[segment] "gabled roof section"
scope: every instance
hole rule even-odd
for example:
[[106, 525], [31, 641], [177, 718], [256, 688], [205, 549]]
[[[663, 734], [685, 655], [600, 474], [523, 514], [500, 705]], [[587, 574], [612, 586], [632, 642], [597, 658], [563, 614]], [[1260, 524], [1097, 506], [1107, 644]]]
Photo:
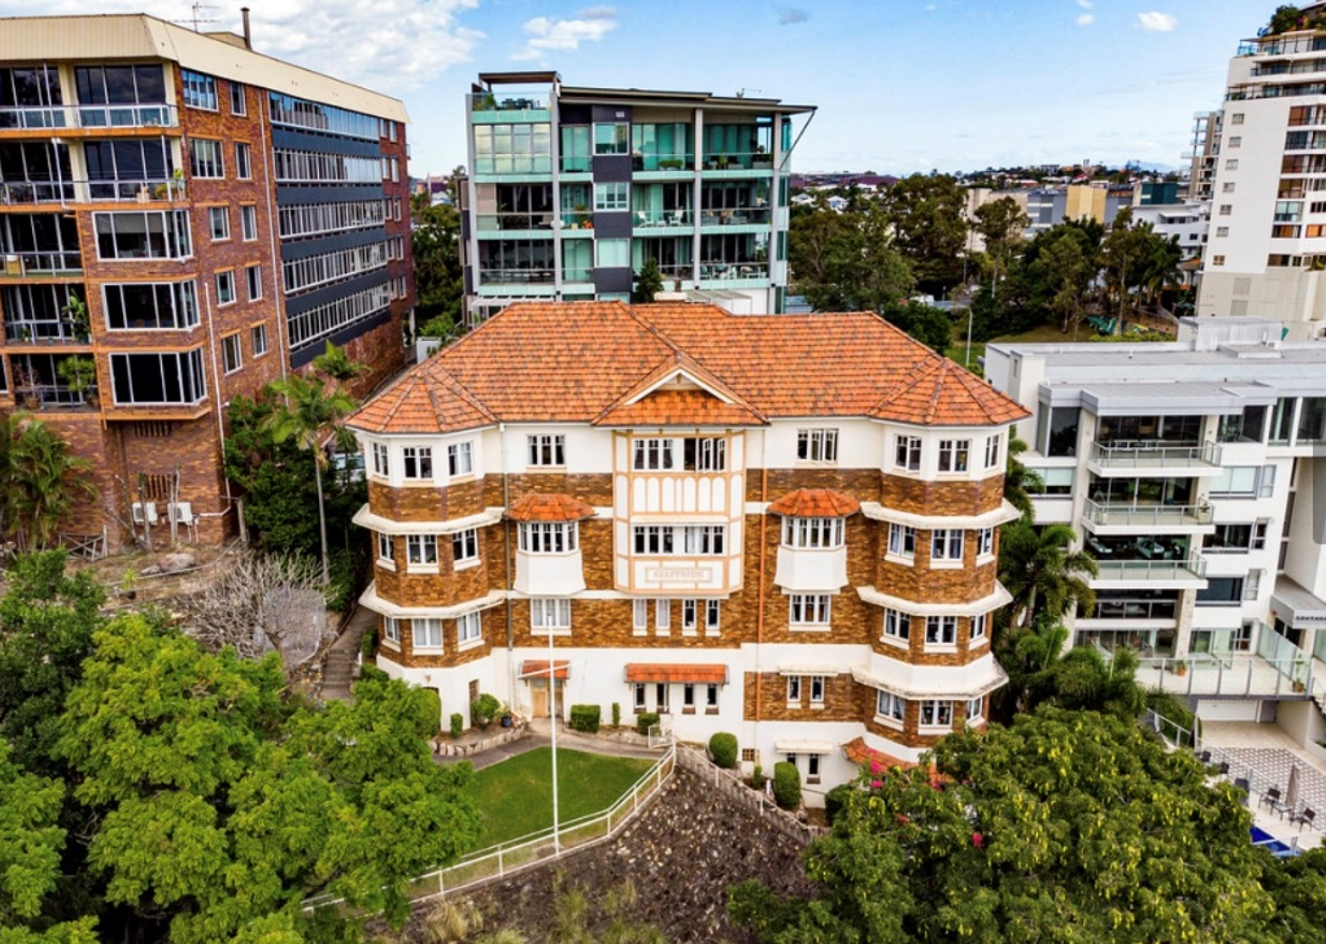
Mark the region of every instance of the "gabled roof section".
[[853, 497], [830, 489], [820, 488], [801, 488], [785, 494], [770, 505], [768, 510], [775, 514], [791, 517], [847, 517], [860, 511], [860, 503]]
[[631, 307], [619, 302], [516, 303], [413, 370], [351, 417], [350, 425], [363, 431], [391, 434], [457, 432], [498, 422], [519, 423], [571, 422], [611, 427], [728, 427], [762, 425], [775, 418], [867, 417], [923, 426], [1001, 426], [1030, 415], [1022, 406], [872, 313], [738, 316], [708, 304], [656, 303]]
[[513, 504], [507, 516], [512, 520], [520, 522], [573, 522], [593, 517], [595, 513], [593, 507], [573, 497], [564, 494], [531, 492], [523, 496]]

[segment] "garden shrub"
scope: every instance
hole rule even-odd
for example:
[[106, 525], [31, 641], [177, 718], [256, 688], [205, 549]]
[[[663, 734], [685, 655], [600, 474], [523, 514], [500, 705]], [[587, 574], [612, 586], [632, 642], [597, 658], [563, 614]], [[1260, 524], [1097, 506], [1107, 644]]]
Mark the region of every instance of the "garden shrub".
[[636, 728], [638, 733], [642, 735], [648, 735], [650, 727], [659, 723], [660, 717], [659, 713], [647, 713], [638, 714], [636, 717]]
[[713, 735], [709, 742], [709, 752], [715, 764], [723, 769], [732, 769], [736, 766], [738, 754], [738, 742], [736, 736], [730, 733], [720, 732]]
[[372, 658], [377, 648], [377, 642], [378, 626], [375, 624], [368, 628], [362, 638], [361, 645], [361, 649], [362, 653], [365, 658]]
[[462, 714], [457, 712], [450, 715], [450, 733], [453, 739], [458, 739], [462, 734], [464, 727], [464, 719]]
[[753, 769], [751, 780], [751, 785], [753, 789], [763, 791], [766, 780], [763, 770], [762, 765], [756, 764]]
[[785, 809], [797, 809], [801, 803], [801, 784], [800, 773], [795, 765], [787, 762], [777, 762], [774, 767], [773, 788], [774, 799], [777, 805]]
[[488, 693], [484, 693], [471, 703], [471, 722], [480, 726], [487, 726], [500, 711], [501, 705], [496, 697]]
[[612, 715], [612, 725], [614, 729], [619, 729], [621, 721], [621, 708], [620, 703], [614, 702], [611, 707]]
[[831, 826], [836, 816], [847, 803], [849, 797], [855, 788], [851, 783], [843, 783], [829, 790], [825, 796], [825, 816]]
[[601, 705], [572, 705], [570, 711], [569, 726], [574, 730], [586, 733], [597, 733], [600, 727], [601, 715]]
[[350, 605], [354, 595], [355, 585], [354, 561], [350, 552], [344, 548], [332, 548], [329, 557], [329, 583], [325, 591], [325, 596], [328, 609], [343, 614]]

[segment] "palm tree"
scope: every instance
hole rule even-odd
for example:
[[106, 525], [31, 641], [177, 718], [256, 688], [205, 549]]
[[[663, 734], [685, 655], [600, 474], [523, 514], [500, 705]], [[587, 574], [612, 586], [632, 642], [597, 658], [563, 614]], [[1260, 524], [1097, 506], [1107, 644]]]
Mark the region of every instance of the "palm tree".
[[1045, 485], [1040, 475], [1024, 466], [1018, 457], [1030, 447], [1014, 433], [1010, 433], [1007, 450], [1006, 469], [1004, 480], [1004, 497], [1027, 518], [1033, 517], [1033, 509], [1029, 495], [1041, 492]]
[[1005, 527], [1002, 533], [999, 565], [1000, 579], [1012, 596], [1012, 626], [1023, 625], [1028, 616], [1061, 619], [1075, 606], [1090, 608], [1094, 603], [1094, 594], [1084, 576], [1096, 576], [1096, 561], [1087, 552], [1070, 550], [1075, 536], [1070, 526], [1063, 524], [1051, 524], [1038, 531], [1025, 517]]
[[71, 455], [68, 443], [44, 424], [15, 417], [6, 419], [7, 430], [0, 426], [0, 440], [8, 439], [4, 446], [3, 490], [6, 507], [6, 528], [13, 527], [20, 549], [25, 551], [45, 548], [50, 544], [60, 523], [71, 510], [79, 493], [92, 497], [98, 493], [91, 475], [92, 465], [88, 460]]
[[337, 347], [328, 339], [323, 354], [314, 357], [312, 363], [315, 369], [341, 383], [345, 383], [371, 371], [371, 366], [350, 359], [343, 348]]
[[270, 384], [272, 391], [284, 398], [284, 402], [263, 421], [262, 427], [270, 432], [277, 444], [292, 438], [300, 448], [313, 453], [320, 528], [322, 575], [324, 584], [329, 583], [329, 566], [322, 473], [329, 460], [322, 446], [330, 438], [347, 451], [355, 448], [353, 434], [340, 423], [357, 405], [353, 398], [338, 388], [328, 390], [320, 378], [308, 379], [296, 374]]

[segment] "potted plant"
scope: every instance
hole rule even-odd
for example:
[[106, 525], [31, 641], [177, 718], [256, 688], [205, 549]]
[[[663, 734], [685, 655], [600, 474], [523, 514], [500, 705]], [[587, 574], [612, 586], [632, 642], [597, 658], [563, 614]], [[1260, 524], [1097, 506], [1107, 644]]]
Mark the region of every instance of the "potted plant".
[[1173, 670], [1175, 674], [1181, 677], [1186, 675], [1188, 666], [1186, 661], [1182, 660], [1176, 660], [1173, 664]]
[[136, 599], [136, 585], [138, 581], [138, 575], [137, 571], [131, 568], [124, 573], [120, 581], [119, 590], [121, 597], [130, 600]]
[[153, 198], [159, 200], [163, 200], [167, 198], [169, 191], [169, 184], [162, 182], [157, 184], [153, 187], [152, 194]]
[[57, 374], [65, 383], [70, 391], [92, 406], [96, 406], [98, 402], [96, 390], [97, 384], [97, 374], [95, 361], [90, 357], [82, 355], [76, 355], [63, 359], [57, 367]]
[[757, 145], [754, 156], [752, 160], [752, 166], [758, 168], [768, 168], [772, 167], [772, 156], [766, 153], [766, 148], [762, 145]]
[[513, 715], [508, 706], [503, 705], [500, 716], [500, 724], [502, 728], [511, 728], [513, 725]]
[[66, 304], [62, 307], [61, 312], [68, 320], [75, 336], [82, 343], [88, 343], [90, 339], [90, 324], [87, 306], [75, 290], [70, 290]]
[[182, 167], [176, 167], [173, 172], [173, 178], [177, 196], [183, 197], [185, 190], [185, 186], [184, 175]]

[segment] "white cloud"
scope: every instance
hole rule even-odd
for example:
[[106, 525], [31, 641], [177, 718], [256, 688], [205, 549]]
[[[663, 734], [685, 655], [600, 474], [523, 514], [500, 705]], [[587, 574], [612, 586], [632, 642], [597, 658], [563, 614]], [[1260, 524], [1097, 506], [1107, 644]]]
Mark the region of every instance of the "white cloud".
[[1086, 10], [1090, 10], [1094, 8], [1094, 3], [1090, 0], [1077, 0], [1077, 5], [1081, 8]]
[[527, 20], [522, 27], [528, 38], [524, 46], [511, 57], [516, 60], [527, 60], [540, 58], [549, 51], [576, 51], [582, 42], [597, 42], [617, 27], [615, 8], [609, 7], [595, 7], [580, 11], [576, 19], [553, 19], [542, 16]]
[[1095, 22], [1095, 16], [1090, 13], [1084, 13], [1077, 16], [1075, 21], [1078, 26], [1089, 26]]
[[[484, 34], [460, 25], [457, 16], [478, 6], [477, 0], [305, 0], [268, 0], [250, 4], [254, 50], [384, 92], [400, 94], [429, 82], [450, 67], [468, 60]], [[98, 0], [96, 13], [147, 13], [188, 26], [189, 6], [177, 0]], [[224, 9], [204, 8], [202, 16], [216, 21], [200, 24], [201, 31], [243, 31], [236, 5]], [[46, 0], [40, 12], [44, 15], [72, 15], [88, 13], [87, 0]], [[0, 16], [32, 15], [31, 0], [0, 0]]]
[[1146, 12], [1138, 14], [1138, 26], [1146, 32], [1173, 32], [1177, 25], [1177, 19], [1171, 14], [1159, 12]]

